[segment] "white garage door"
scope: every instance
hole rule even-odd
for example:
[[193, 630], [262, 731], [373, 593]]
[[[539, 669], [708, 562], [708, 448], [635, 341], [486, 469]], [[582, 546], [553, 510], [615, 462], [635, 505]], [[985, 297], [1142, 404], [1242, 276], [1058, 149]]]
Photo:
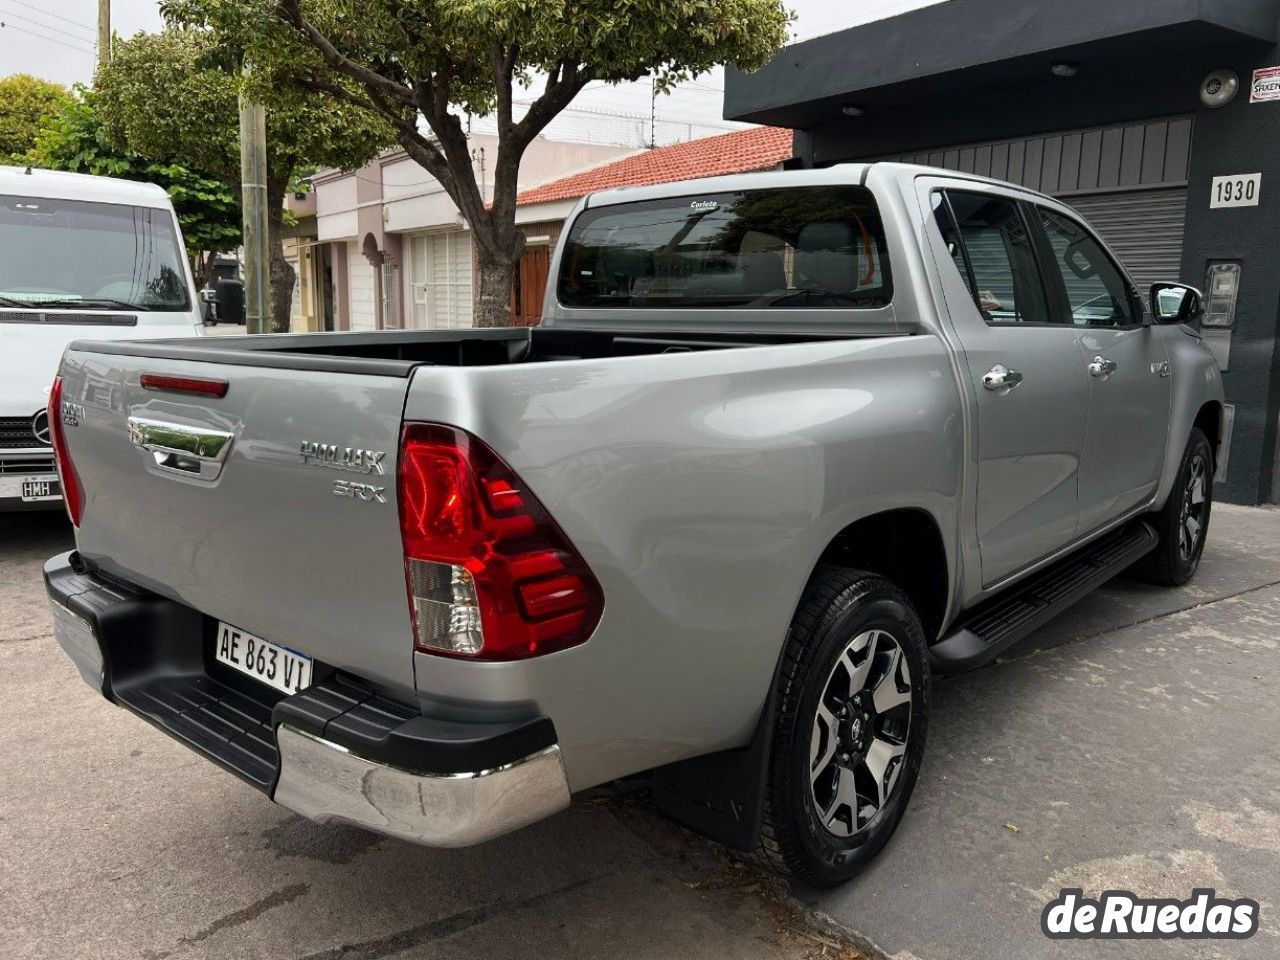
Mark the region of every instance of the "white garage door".
[[375, 272], [373, 267], [363, 255], [358, 244], [354, 242], [347, 242], [350, 330], [376, 330], [375, 298]]
[[469, 327], [473, 325], [473, 306], [472, 253], [470, 234], [465, 231], [450, 231], [445, 233], [423, 234], [410, 238], [410, 267], [409, 278], [412, 327], [420, 329]]

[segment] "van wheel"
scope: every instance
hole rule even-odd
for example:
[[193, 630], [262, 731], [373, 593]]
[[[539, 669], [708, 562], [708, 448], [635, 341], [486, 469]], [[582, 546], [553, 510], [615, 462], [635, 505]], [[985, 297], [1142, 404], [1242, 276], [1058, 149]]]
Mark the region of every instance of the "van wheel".
[[1133, 572], [1138, 578], [1163, 586], [1181, 586], [1189, 582], [1198, 569], [1205, 544], [1212, 506], [1213, 488], [1213, 452], [1207, 437], [1199, 428], [1193, 428], [1171, 493], [1164, 507], [1150, 518], [1159, 536], [1159, 546], [1134, 566]]
[[908, 598], [887, 579], [861, 571], [820, 567], [806, 589], [789, 630], [779, 676], [762, 838], [763, 852], [772, 865], [798, 879], [817, 886], [833, 886], [848, 880], [877, 855], [896, 829], [917, 779], [926, 740], [929, 670], [923, 628]]

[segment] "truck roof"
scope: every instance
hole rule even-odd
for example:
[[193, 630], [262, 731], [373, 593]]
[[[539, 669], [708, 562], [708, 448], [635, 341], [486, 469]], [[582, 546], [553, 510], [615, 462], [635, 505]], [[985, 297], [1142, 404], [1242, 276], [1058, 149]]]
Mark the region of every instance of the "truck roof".
[[862, 184], [872, 167], [891, 175], [896, 174], [910, 178], [931, 175], [973, 181], [1043, 196], [1027, 188], [988, 177], [945, 169], [891, 161], [873, 161], [835, 164], [827, 167], [745, 173], [633, 187], [618, 187], [590, 194], [583, 201], [585, 208], [678, 196], [733, 192], [740, 190], [813, 185], [846, 184]]
[[164, 189], [154, 184], [93, 175], [26, 167], [0, 165], [0, 195], [37, 197], [53, 199], [122, 204], [136, 206], [171, 208], [169, 196]]

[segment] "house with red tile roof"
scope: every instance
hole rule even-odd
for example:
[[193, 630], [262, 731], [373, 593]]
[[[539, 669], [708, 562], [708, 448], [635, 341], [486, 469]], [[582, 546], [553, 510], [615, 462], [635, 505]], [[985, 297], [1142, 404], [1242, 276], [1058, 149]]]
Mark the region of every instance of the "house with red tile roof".
[[705, 177], [779, 169], [793, 154], [792, 129], [757, 127], [640, 152], [522, 191], [517, 198], [517, 223], [525, 232], [527, 248], [517, 273], [513, 295], [513, 324], [524, 325], [538, 322], [546, 286], [551, 250], [557, 240], [561, 226], [580, 198], [597, 191], [680, 181]]

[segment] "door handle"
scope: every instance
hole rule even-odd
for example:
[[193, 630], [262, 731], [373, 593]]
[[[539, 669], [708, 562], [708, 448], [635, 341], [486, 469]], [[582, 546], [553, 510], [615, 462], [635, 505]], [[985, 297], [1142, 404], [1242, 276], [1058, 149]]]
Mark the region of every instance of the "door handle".
[[1098, 379], [1106, 379], [1118, 370], [1118, 365], [1115, 361], [1107, 359], [1099, 355], [1095, 357], [1093, 361], [1088, 364], [1088, 370], [1091, 376]]
[[1001, 396], [1006, 395], [1022, 383], [1024, 377], [1020, 372], [1008, 368], [1001, 364], [995, 364], [989, 372], [984, 375], [982, 383], [984, 388]]

